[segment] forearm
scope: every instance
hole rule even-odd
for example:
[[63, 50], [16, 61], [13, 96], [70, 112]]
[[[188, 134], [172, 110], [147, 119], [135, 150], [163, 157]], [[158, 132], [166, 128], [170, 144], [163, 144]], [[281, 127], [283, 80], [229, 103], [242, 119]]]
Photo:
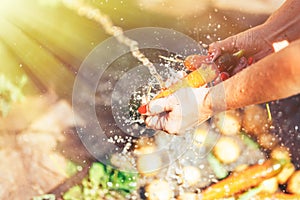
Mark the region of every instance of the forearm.
[[268, 39], [270, 43], [272, 43], [284, 40], [291, 42], [300, 38], [300, 14], [299, 16], [300, 8], [300, 1], [298, 0], [287, 0], [278, 10], [274, 12], [264, 24], [267, 38]]
[[283, 50], [268, 56], [256, 63], [240, 72], [226, 81], [211, 88], [205, 100], [204, 104], [210, 108], [214, 112], [218, 112], [226, 110], [240, 108], [248, 105], [261, 103], [274, 100], [288, 97], [296, 94], [300, 92], [300, 39], [291, 44]]

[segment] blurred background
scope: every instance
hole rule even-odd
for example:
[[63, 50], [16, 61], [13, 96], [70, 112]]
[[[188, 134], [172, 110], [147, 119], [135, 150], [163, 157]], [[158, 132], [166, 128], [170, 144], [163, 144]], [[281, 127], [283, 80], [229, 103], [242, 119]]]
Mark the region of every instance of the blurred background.
[[[109, 37], [97, 23], [79, 15], [76, 11], [68, 9], [61, 0], [0, 0], [0, 49], [1, 55], [0, 72], [14, 82], [18, 82], [22, 74], [26, 74], [29, 79], [24, 91], [28, 94], [44, 93], [50, 89], [55, 91], [61, 97], [70, 99], [74, 78], [81, 63], [90, 51], [99, 43]], [[270, 13], [280, 6], [283, 0], [257, 0], [246, 3], [235, 0], [228, 1], [220, 0], [204, 0], [200, 1], [194, 0], [181, 1], [161, 0], [92, 0], [87, 2], [109, 16], [115, 25], [120, 26], [125, 30], [149, 26], [170, 28], [187, 34], [198, 41], [207, 44], [226, 37], [264, 22]]]
[[[100, 43], [110, 37], [99, 24], [81, 15], [79, 10], [69, 8], [78, 1], [70, 0], [0, 0], [0, 98], [4, 99], [0, 103], [3, 114], [0, 118], [0, 199], [28, 199], [36, 195], [41, 195], [49, 191], [60, 192], [59, 186], [77, 171], [88, 173], [81, 168], [93, 161], [77, 139], [77, 135], [73, 128], [71, 102], [73, 85], [77, 72], [86, 56]], [[188, 35], [200, 43], [208, 45], [212, 42], [223, 39], [264, 22], [272, 12], [282, 5], [283, 0], [257, 0], [249, 1], [227, 0], [86, 0], [85, 3], [99, 10], [110, 17], [115, 26], [120, 26], [124, 31], [140, 27], [160, 27], [173, 29]], [[76, 180], [68, 185], [75, 185]], [[67, 174], [65, 168], [69, 169]]]

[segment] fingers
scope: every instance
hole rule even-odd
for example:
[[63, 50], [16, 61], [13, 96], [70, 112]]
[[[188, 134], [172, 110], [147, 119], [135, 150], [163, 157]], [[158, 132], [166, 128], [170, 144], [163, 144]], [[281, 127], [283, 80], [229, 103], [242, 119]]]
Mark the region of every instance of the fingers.
[[165, 128], [166, 121], [166, 117], [165, 115], [163, 116], [156, 115], [154, 116], [150, 116], [146, 118], [145, 122], [148, 127], [153, 129], [160, 130], [164, 130]]
[[224, 40], [215, 42], [209, 45], [208, 53], [213, 55], [213, 61], [215, 61], [222, 53], [222, 51], [232, 53], [237, 50], [236, 47], [236, 36], [232, 36], [228, 38], [227, 38]]
[[214, 59], [215, 58], [216, 58], [220, 52], [221, 51], [231, 53], [233, 53], [239, 50], [244, 50], [245, 52], [245, 56], [251, 56], [255, 58], [255, 60], [258, 60], [262, 58], [271, 53], [272, 53], [272, 48], [268, 41], [266, 41], [265, 37], [263, 37], [264, 33], [258, 28], [253, 28], [227, 38], [221, 41], [217, 41], [209, 45], [208, 53], [215, 53]]
[[241, 58], [240, 59], [237, 65], [232, 72], [232, 76], [233, 75], [239, 72], [248, 66], [249, 63], [248, 62], [247, 58], [243, 57]]
[[179, 134], [180, 126], [180, 121], [176, 120], [177, 121], [171, 120], [169, 120], [169, 115], [165, 113], [165, 114], [160, 115], [150, 116], [146, 118], [145, 122], [148, 128], [150, 128], [158, 130], [162, 130], [170, 134]]
[[236, 37], [234, 36], [227, 38], [224, 40], [215, 42], [209, 45], [209, 50], [207, 51], [211, 52], [215, 51], [220, 50], [227, 52], [231, 52], [235, 51], [235, 48], [236, 42], [234, 38]]
[[160, 113], [172, 111], [173, 107], [173, 105], [175, 105], [177, 104], [176, 99], [173, 95], [171, 95], [165, 98], [161, 98], [154, 100], [150, 101], [146, 106], [146, 111], [144, 115], [148, 115], [148, 116], [160, 114]]
[[173, 95], [171, 95], [165, 98], [162, 98], [151, 101], [147, 105], [147, 109], [145, 123], [146, 124], [148, 128], [150, 128], [158, 130], [162, 130], [171, 134], [177, 134], [181, 123], [181, 117], [175, 117], [178, 116], [182, 116], [177, 114], [181, 113], [178, 108], [179, 103], [177, 98]]
[[220, 48], [213, 44], [211, 44], [215, 46], [210, 46], [208, 53], [212, 58], [212, 61], [215, 61], [222, 53], [222, 52], [221, 48]]

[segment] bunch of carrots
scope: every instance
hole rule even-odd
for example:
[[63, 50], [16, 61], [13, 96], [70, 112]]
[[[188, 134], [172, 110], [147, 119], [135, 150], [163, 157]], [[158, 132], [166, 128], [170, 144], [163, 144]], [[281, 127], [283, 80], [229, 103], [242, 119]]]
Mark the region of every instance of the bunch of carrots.
[[[198, 88], [208, 83], [212, 83], [214, 85], [224, 81], [247, 66], [252, 64], [253, 60], [250, 56], [248, 59], [244, 57], [244, 50], [241, 50], [233, 54], [225, 53], [218, 57], [217, 59], [213, 60], [214, 54], [202, 55], [189, 55], [186, 59], [182, 61], [187, 70], [191, 72], [180, 80], [167, 88], [162, 88], [161, 91], [153, 98], [155, 99], [167, 97], [180, 89], [188, 87]], [[143, 105], [138, 108], [138, 112], [141, 114], [145, 114], [147, 110], [145, 105]]]

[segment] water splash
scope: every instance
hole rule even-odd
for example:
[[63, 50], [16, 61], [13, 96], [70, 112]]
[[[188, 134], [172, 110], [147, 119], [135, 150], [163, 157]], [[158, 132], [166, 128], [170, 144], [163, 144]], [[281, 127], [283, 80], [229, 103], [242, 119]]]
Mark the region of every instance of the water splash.
[[79, 0], [63, 0], [62, 2], [66, 7], [75, 11], [81, 16], [83, 16], [98, 23], [102, 26], [106, 33], [110, 35], [115, 37], [120, 43], [125, 45], [129, 47], [131, 52], [133, 56], [141, 62], [144, 66], [148, 67], [150, 73], [156, 80], [159, 84], [161, 88], [164, 88], [165, 86], [163, 79], [158, 73], [154, 65], [139, 49], [138, 44], [135, 40], [131, 39], [124, 35], [122, 28], [114, 25], [109, 17], [103, 13], [98, 9], [91, 6]]

